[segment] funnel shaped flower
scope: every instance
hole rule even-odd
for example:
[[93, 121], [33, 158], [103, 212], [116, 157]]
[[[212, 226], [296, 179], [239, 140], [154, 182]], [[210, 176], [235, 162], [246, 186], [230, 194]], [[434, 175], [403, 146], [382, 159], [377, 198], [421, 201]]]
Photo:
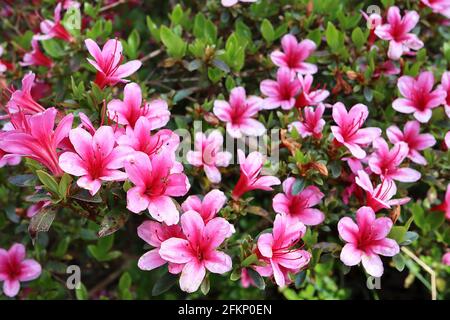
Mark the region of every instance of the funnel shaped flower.
[[[159, 251], [162, 242], [171, 238], [177, 238], [186, 239], [179, 225], [168, 226], [163, 223], [159, 223], [154, 221], [144, 221], [138, 228], [137, 232], [139, 237], [155, 248], [141, 256], [138, 262], [138, 267], [142, 270], [150, 271], [167, 263], [168, 262], [161, 257]], [[181, 271], [182, 265], [178, 265], [173, 263], [169, 263], [169, 272], [176, 274]]]
[[426, 160], [419, 152], [435, 145], [436, 141], [432, 134], [420, 134], [420, 126], [419, 122], [415, 121], [410, 121], [405, 124], [403, 133], [397, 126], [390, 126], [387, 130], [387, 135], [391, 143], [395, 144], [402, 141], [408, 145], [409, 151], [407, 157], [417, 164], [424, 165], [428, 164]]
[[254, 96], [246, 97], [246, 93], [244, 87], [238, 87], [231, 90], [229, 102], [221, 100], [216, 100], [214, 103], [213, 113], [221, 120], [227, 123], [226, 129], [229, 135], [235, 138], [240, 138], [244, 135], [251, 136], [259, 136], [265, 133], [266, 129], [262, 123], [254, 119], [261, 108], [263, 100], [260, 98]]
[[221, 180], [221, 173], [217, 167], [227, 167], [232, 157], [231, 153], [222, 151], [223, 145], [223, 137], [219, 130], [214, 130], [207, 136], [201, 132], [196, 133], [195, 138], [195, 151], [189, 151], [187, 154], [187, 159], [188, 163], [196, 167], [202, 167], [208, 179], [213, 183], [219, 183]]
[[22, 112], [25, 114], [33, 114], [41, 112], [45, 110], [41, 105], [34, 100], [31, 94], [31, 90], [34, 84], [35, 76], [34, 72], [30, 72], [24, 76], [22, 80], [22, 88], [13, 92], [9, 101], [6, 106], [9, 112], [12, 113]]
[[397, 190], [396, 186], [393, 180], [383, 179], [381, 184], [379, 184], [374, 188], [370, 179], [369, 175], [363, 170], [359, 170], [358, 175], [355, 179], [356, 184], [363, 189], [366, 193], [366, 205], [372, 208], [376, 212], [382, 209], [389, 209], [395, 205], [402, 205], [410, 201], [410, 198], [390, 199], [396, 194]]
[[432, 211], [441, 211], [445, 213], [445, 215], [446, 219], [450, 220], [450, 184], [448, 184], [447, 187], [445, 195], [444, 200], [441, 204], [432, 208]]
[[61, 17], [62, 3], [57, 3], [59, 4], [55, 7], [54, 14], [54, 21], [47, 19], [41, 22], [40, 29], [43, 35], [38, 35], [34, 36], [34, 39], [39, 40], [46, 40], [54, 38], [57, 38], [65, 41], [70, 42], [74, 40], [70, 33], [65, 29], [61, 22]]
[[196, 195], [190, 196], [184, 201], [181, 207], [184, 212], [190, 211], [194, 211], [200, 214], [205, 223], [216, 217], [217, 214], [222, 208], [226, 203], [227, 199], [224, 193], [219, 190], [215, 189], [207, 193], [202, 200]]
[[341, 251], [340, 258], [343, 263], [348, 266], [354, 266], [361, 262], [368, 274], [375, 277], [381, 277], [384, 271], [382, 262], [379, 255], [391, 257], [399, 253], [399, 247], [395, 240], [387, 238], [388, 235], [393, 225], [392, 221], [388, 218], [384, 217], [380, 218], [376, 218], [374, 211], [369, 207], [361, 207], [356, 214], [356, 225], [350, 217], [341, 218], [338, 224], [338, 229], [340, 237], [347, 242]]
[[41, 272], [41, 267], [39, 263], [32, 259], [26, 259], [26, 254], [25, 247], [21, 244], [15, 243], [8, 251], [0, 248], [0, 281], [3, 281], [3, 293], [9, 297], [13, 297], [17, 295], [20, 289], [20, 282], [24, 282], [34, 280], [40, 276]]
[[48, 68], [52, 67], [53, 63], [51, 59], [43, 54], [43, 53], [40, 49], [38, 41], [36, 39], [32, 39], [31, 43], [32, 49], [32, 51], [25, 54], [23, 58], [23, 62], [18, 63], [22, 66], [41, 66], [48, 67]]
[[150, 157], [161, 152], [169, 152], [175, 156], [175, 152], [179, 144], [179, 136], [170, 130], [166, 129], [159, 130], [155, 134], [151, 135], [152, 126], [151, 122], [145, 117], [141, 116], [135, 124], [134, 128], [128, 125], [124, 134], [118, 137], [117, 141], [120, 146], [130, 147], [136, 151], [140, 151], [145, 153]]
[[[72, 126], [73, 118], [72, 114], [65, 116], [54, 130], [55, 120], [57, 112], [56, 108], [49, 108], [43, 112], [35, 114], [31, 116], [26, 116], [21, 113], [12, 116], [11, 121], [16, 129], [2, 133], [2, 139], [0, 139], [0, 148], [6, 152], [14, 155], [27, 157], [39, 162], [48, 168], [54, 175], [59, 176], [63, 174], [58, 162], [58, 148], [63, 139], [67, 137]], [[16, 118], [20, 118], [22, 122], [16, 122]]]
[[129, 81], [124, 79], [132, 74], [140, 68], [142, 64], [139, 60], [133, 60], [121, 65], [122, 61], [123, 61], [122, 48], [120, 41], [113, 39], [108, 40], [101, 51], [99, 47], [92, 39], [85, 40], [85, 44], [90, 54], [96, 60], [87, 59], [88, 61], [97, 71], [95, 82], [101, 89], [107, 85], [112, 86], [120, 82], [124, 83]]
[[164, 222], [168, 225], [173, 225], [178, 223], [179, 219], [179, 213], [175, 204], [171, 197], [181, 196], [185, 195], [190, 187], [188, 179], [181, 171], [169, 154], [165, 151], [154, 156], [150, 159], [147, 154], [140, 152], [136, 152], [128, 158], [125, 164], [125, 169], [128, 176], [135, 186], [127, 191], [127, 208], [134, 213], [139, 213], [147, 209], [152, 217], [160, 222]]
[[303, 121], [297, 121], [290, 124], [290, 131], [294, 126], [297, 131], [303, 138], [311, 136], [317, 139], [321, 139], [322, 135], [323, 128], [325, 124], [325, 120], [322, 118], [325, 108], [324, 104], [320, 104], [317, 108], [310, 107], [304, 108], [304, 117]]
[[369, 113], [367, 108], [368, 107], [362, 104], [355, 104], [348, 112], [343, 104], [339, 102], [333, 106], [332, 116], [337, 126], [331, 126], [331, 130], [336, 140], [340, 143], [347, 147], [354, 157], [361, 159], [366, 158], [366, 152], [361, 147], [365, 145], [370, 144], [373, 140], [381, 135], [381, 129], [372, 127], [370, 128], [361, 128], [367, 118]]
[[60, 156], [59, 163], [62, 169], [69, 174], [80, 177], [77, 181], [78, 186], [89, 191], [91, 195], [96, 194], [100, 188], [102, 181], [122, 181], [126, 180], [127, 176], [123, 171], [117, 170], [123, 167], [123, 163], [126, 156], [130, 153], [131, 149], [122, 147], [115, 147], [115, 141], [113, 129], [108, 126], [102, 126], [93, 135], [81, 128], [76, 128], [70, 131], [69, 136], [70, 141], [74, 147], [75, 152], [65, 152]]
[[402, 182], [414, 182], [419, 180], [421, 176], [420, 172], [410, 168], [400, 167], [400, 165], [407, 156], [409, 152], [408, 145], [404, 142], [397, 142], [391, 150], [389, 148], [386, 142], [383, 138], [378, 138], [374, 141], [373, 145], [376, 150], [370, 155], [368, 163], [373, 173], [380, 175], [382, 179], [387, 179], [396, 180]]
[[161, 243], [159, 253], [163, 259], [173, 263], [184, 265], [181, 273], [180, 282], [180, 289], [187, 292], [194, 292], [198, 290], [206, 274], [206, 270], [213, 273], [222, 274], [231, 270], [232, 266], [232, 262], [231, 257], [217, 249], [227, 237], [230, 229], [230, 224], [223, 218], [214, 218], [205, 224], [199, 213], [192, 211], [188, 211], [181, 216], [181, 226], [186, 239], [178, 238], [171, 238]]
[[311, 208], [320, 202], [324, 195], [316, 186], [309, 186], [297, 194], [293, 195], [293, 186], [296, 180], [295, 178], [290, 177], [285, 180], [282, 185], [284, 193], [277, 194], [273, 199], [273, 208], [275, 212], [287, 215], [293, 219], [301, 222], [306, 225], [316, 225], [322, 223], [325, 218], [324, 213], [317, 209]]
[[380, 38], [384, 40], [390, 41], [388, 53], [388, 57], [393, 60], [398, 60], [405, 53], [410, 53], [411, 50], [418, 50], [422, 48], [424, 44], [416, 35], [409, 32], [415, 27], [419, 20], [419, 14], [414, 11], [407, 11], [402, 19], [399, 8], [395, 6], [389, 8], [387, 16], [387, 24], [377, 26], [374, 33]]
[[429, 7], [433, 10], [434, 13], [438, 13], [441, 14], [450, 19], [450, 2], [447, 0], [421, 0], [421, 3]]
[[446, 92], [446, 99], [444, 103], [445, 111], [448, 117], [450, 118], [450, 71], [445, 71], [447, 72], [444, 72], [441, 79], [441, 83], [438, 88]]
[[238, 199], [245, 193], [249, 191], [258, 189], [267, 191], [271, 191], [273, 185], [278, 185], [282, 182], [276, 177], [272, 176], [261, 176], [261, 172], [263, 165], [263, 155], [256, 151], [249, 154], [246, 159], [243, 151], [239, 149], [238, 151], [238, 155], [240, 166], [240, 177], [232, 192], [233, 199]]
[[283, 287], [287, 284], [291, 282], [289, 278], [289, 273], [297, 273], [308, 264], [311, 258], [311, 254], [307, 251], [294, 247], [300, 240], [306, 232], [305, 225], [299, 221], [293, 221], [287, 216], [281, 215], [277, 215], [274, 222], [272, 233], [265, 233], [259, 236], [257, 244], [257, 253], [261, 261], [265, 262], [266, 266], [257, 266], [253, 268], [262, 276], [268, 277], [273, 275], [276, 283], [279, 287]]
[[260, 90], [267, 98], [264, 99], [263, 108], [266, 109], [274, 109], [280, 107], [284, 110], [288, 110], [293, 108], [296, 100], [295, 96], [296, 97], [300, 90], [300, 84], [298, 80], [294, 76], [288, 68], [283, 67], [278, 69], [277, 74], [277, 81], [271, 80], [263, 80], [260, 85]]
[[110, 119], [115, 121], [120, 124], [134, 127], [137, 121], [141, 117], [146, 117], [150, 125], [150, 131], [165, 126], [170, 119], [170, 112], [167, 103], [163, 100], [158, 99], [146, 104], [141, 108], [142, 102], [142, 96], [141, 89], [137, 83], [130, 83], [125, 86], [124, 91], [124, 100], [114, 99], [108, 103], [107, 107]]
[[445, 104], [446, 93], [440, 86], [433, 91], [434, 77], [431, 72], [426, 71], [421, 73], [417, 78], [415, 78], [408, 76], [403, 76], [399, 78], [397, 85], [400, 92], [403, 97], [395, 100], [392, 105], [396, 111], [407, 114], [413, 113], [414, 117], [420, 122], [425, 123], [429, 121], [432, 115], [432, 110], [442, 104]]
[[308, 106], [316, 106], [322, 103], [330, 94], [328, 90], [322, 89], [318, 89], [314, 90], [312, 87], [313, 80], [313, 76], [308, 74], [308, 75], [303, 76], [300, 74], [298, 74], [298, 80], [300, 84], [301, 93], [297, 96], [295, 106], [297, 108], [302, 108]]
[[281, 43], [283, 51], [274, 51], [271, 55], [271, 59], [274, 64], [279, 67], [285, 67], [290, 69], [291, 71], [303, 74], [313, 74], [317, 72], [317, 66], [313, 64], [304, 62], [314, 52], [316, 48], [316, 44], [312, 41], [308, 39], [298, 42], [295, 36], [288, 34], [283, 37]]

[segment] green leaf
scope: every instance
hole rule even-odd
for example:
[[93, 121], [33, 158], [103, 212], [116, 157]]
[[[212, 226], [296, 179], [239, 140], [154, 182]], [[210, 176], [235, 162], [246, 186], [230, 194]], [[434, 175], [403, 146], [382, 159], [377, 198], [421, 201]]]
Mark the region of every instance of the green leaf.
[[208, 274], [203, 280], [200, 287], [201, 291], [204, 295], [207, 295], [209, 293], [210, 289], [210, 282]]
[[258, 256], [256, 254], [252, 254], [242, 261], [241, 266], [243, 267], [247, 267], [251, 265], [256, 263], [258, 260]]
[[395, 240], [398, 243], [402, 243], [407, 230], [404, 226], [393, 226], [388, 236], [388, 238]]
[[248, 274], [258, 289], [263, 290], [265, 289], [265, 282], [264, 280], [259, 273], [254, 270], [250, 268], [247, 269]]
[[178, 276], [168, 273], [166, 273], [161, 277], [157, 280], [153, 288], [152, 289], [152, 294], [153, 296], [157, 296], [167, 291], [177, 282], [178, 278]]
[[336, 28], [332, 22], [328, 22], [327, 27], [325, 34], [327, 43], [334, 52], [338, 47], [339, 45], [339, 32]]
[[58, 184], [54, 178], [51, 175], [44, 171], [40, 170], [39, 169], [36, 173], [38, 177], [41, 182], [46, 188], [48, 190], [56, 194], [59, 194], [59, 188]]
[[174, 58], [179, 59], [183, 58], [186, 52], [187, 45], [181, 37], [176, 34], [170, 29], [165, 26], [161, 26], [160, 31], [161, 40], [167, 49], [168, 54]]
[[102, 203], [103, 201], [99, 193], [98, 193], [93, 196], [86, 190], [85, 189], [81, 189], [75, 194], [70, 196], [70, 198], [71, 198], [82, 201], [92, 203]]
[[161, 41], [160, 32], [158, 27], [148, 15], [146, 18], [146, 23], [152, 37], [158, 42], [160, 42]]
[[264, 39], [269, 44], [274, 41], [275, 37], [275, 31], [270, 21], [266, 19], [264, 19], [261, 25], [260, 31]]
[[80, 283], [80, 287], [75, 290], [75, 293], [77, 300], [88, 300], [89, 298], [88, 292], [84, 284]]
[[62, 57], [66, 55], [66, 52], [61, 44], [62, 43], [58, 41], [60, 40], [50, 39], [49, 40], [45, 40], [40, 42], [42, 45], [44, 50], [50, 57], [54, 58], [58, 58]]
[[36, 215], [34, 215], [31, 219], [28, 229], [30, 236], [34, 242], [39, 232], [47, 232], [52, 224], [56, 216], [56, 208], [50, 206], [42, 208]]
[[430, 212], [426, 217], [426, 223], [428, 224], [429, 228], [429, 230], [435, 230], [439, 228], [445, 220], [445, 213], [443, 212], [439, 212], [435, 211], [437, 212]]
[[402, 272], [403, 271], [406, 264], [405, 261], [404, 257], [400, 253], [396, 255], [392, 258], [395, 268], [400, 272]]
[[354, 29], [351, 36], [353, 43], [357, 46], [355, 47], [359, 48], [363, 47], [367, 40], [367, 37], [361, 29], [361, 28], [358, 27]]
[[60, 183], [59, 181], [58, 192], [59, 194], [65, 201], [66, 199], [69, 187], [72, 181], [72, 177], [69, 174], [65, 173], [61, 178]]
[[413, 216], [415, 224], [421, 229], [427, 228], [426, 227], [426, 221], [424, 211], [421, 205], [417, 203], [414, 203], [411, 207], [411, 209]]

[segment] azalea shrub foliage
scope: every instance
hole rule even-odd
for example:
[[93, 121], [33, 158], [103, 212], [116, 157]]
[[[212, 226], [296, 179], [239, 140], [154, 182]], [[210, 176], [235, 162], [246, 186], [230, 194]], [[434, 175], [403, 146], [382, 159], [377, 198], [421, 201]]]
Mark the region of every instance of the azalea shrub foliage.
[[1, 112], [0, 151], [0, 299], [387, 299], [398, 298], [449, 299], [450, 187], [450, 4], [449, 0], [375, 1], [294, 0], [76, 1], [33, 0], [4, 1], [1, 8], [0, 59]]

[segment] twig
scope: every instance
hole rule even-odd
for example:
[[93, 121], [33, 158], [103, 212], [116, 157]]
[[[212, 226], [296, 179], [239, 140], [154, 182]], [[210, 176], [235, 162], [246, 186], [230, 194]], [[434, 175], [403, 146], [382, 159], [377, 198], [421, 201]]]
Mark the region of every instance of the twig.
[[431, 290], [432, 300], [436, 300], [437, 298], [436, 279], [436, 275], [435, 271], [419, 258], [411, 251], [407, 248], [405, 247], [401, 247], [401, 250], [408, 256], [413, 260], [427, 272], [430, 274], [431, 278]]
[[119, 0], [111, 4], [105, 6], [101, 8], [100, 8], [99, 12], [103, 12], [113, 8], [121, 4], [123, 4], [127, 2], [127, 0]]
[[162, 49], [158, 49], [158, 50], [153, 51], [149, 53], [149, 54], [145, 56], [141, 59], [139, 60], [143, 63], [148, 60], [153, 58], [159, 55], [162, 51]]
[[125, 261], [117, 270], [110, 274], [104, 279], [90, 290], [88, 295], [89, 297], [93, 297], [94, 295], [110, 285], [112, 283], [118, 278], [122, 275], [123, 271], [127, 269], [129, 265], [129, 259], [125, 259]]

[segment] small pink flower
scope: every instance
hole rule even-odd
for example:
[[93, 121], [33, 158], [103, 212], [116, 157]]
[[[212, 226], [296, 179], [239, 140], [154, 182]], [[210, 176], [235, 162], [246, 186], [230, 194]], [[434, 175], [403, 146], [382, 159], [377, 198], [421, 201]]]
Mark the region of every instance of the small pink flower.
[[61, 13], [62, 7], [61, 3], [57, 3], [59, 4], [55, 7], [54, 14], [54, 21], [47, 19], [41, 22], [40, 29], [43, 35], [38, 35], [34, 36], [34, 39], [39, 40], [46, 40], [54, 38], [57, 38], [65, 41], [70, 42], [74, 41], [74, 39], [61, 23]]
[[243, 288], [247, 288], [251, 286], [255, 286], [255, 284], [253, 280], [248, 273], [247, 268], [242, 268], [241, 271], [241, 275], [240, 280], [241, 278], [241, 284]]
[[237, 200], [245, 193], [249, 191], [259, 189], [259, 190], [272, 191], [272, 185], [279, 185], [281, 182], [277, 177], [273, 176], [261, 176], [261, 173], [263, 165], [263, 156], [260, 152], [255, 151], [249, 154], [247, 158], [242, 150], [238, 149], [238, 155], [240, 166], [240, 177], [232, 192], [232, 197]]
[[119, 147], [115, 147], [115, 141], [113, 129], [108, 126], [102, 126], [93, 135], [81, 128], [76, 128], [70, 131], [69, 136], [70, 142], [74, 145], [75, 152], [66, 152], [61, 155], [59, 159], [59, 164], [64, 171], [72, 175], [80, 177], [77, 181], [78, 186], [89, 191], [91, 195], [95, 195], [99, 191], [102, 181], [122, 181], [126, 180], [127, 176], [123, 171], [117, 170], [124, 167], [123, 163], [126, 156], [131, 152], [131, 148]]
[[336, 140], [341, 144], [347, 147], [354, 157], [361, 159], [366, 158], [366, 152], [361, 147], [371, 143], [373, 140], [381, 135], [381, 129], [373, 127], [361, 129], [369, 114], [367, 106], [360, 104], [356, 104], [347, 112], [346, 107], [340, 101], [333, 106], [332, 117], [338, 126], [331, 126], [331, 130]]
[[85, 44], [90, 54], [96, 60], [87, 59], [88, 61], [97, 71], [95, 82], [101, 89], [107, 85], [112, 86], [118, 83], [125, 83], [129, 81], [124, 79], [132, 74], [140, 68], [142, 64], [139, 60], [133, 60], [121, 65], [122, 61], [123, 61], [122, 48], [120, 41], [113, 39], [108, 40], [101, 51], [99, 47], [92, 39], [85, 40]]
[[420, 122], [425, 123], [429, 121], [432, 115], [432, 110], [442, 104], [445, 104], [446, 93], [443, 89], [438, 87], [433, 92], [434, 78], [433, 73], [427, 71], [421, 73], [418, 77], [414, 78], [409, 76], [403, 76], [399, 78], [397, 85], [400, 92], [403, 97], [395, 100], [392, 105], [396, 111], [407, 114], [413, 113], [415, 118]]
[[167, 129], [158, 130], [155, 134], [151, 134], [152, 126], [151, 122], [145, 117], [141, 116], [134, 125], [134, 128], [127, 126], [124, 134], [118, 137], [117, 141], [120, 146], [130, 147], [136, 151], [140, 151], [145, 153], [150, 157], [161, 152], [167, 152], [172, 153], [175, 157], [175, 152], [180, 143], [178, 135]]
[[227, 167], [232, 157], [231, 153], [226, 151], [221, 151], [223, 147], [223, 137], [219, 130], [214, 130], [207, 136], [201, 132], [197, 132], [195, 136], [195, 151], [189, 151], [187, 154], [187, 159], [188, 163], [196, 167], [202, 167], [208, 179], [213, 183], [219, 183], [221, 180], [221, 173], [217, 167]]
[[40, 49], [38, 41], [36, 39], [32, 39], [31, 43], [32, 47], [32, 51], [25, 54], [23, 58], [23, 62], [18, 63], [22, 66], [42, 66], [50, 68], [53, 64], [52, 60], [48, 57], [44, 55], [44, 54]]
[[400, 73], [401, 72], [400, 68], [395, 65], [391, 60], [388, 60], [376, 67], [374, 72], [373, 74], [373, 78], [379, 78], [382, 74], [387, 75], [396, 75]]
[[282, 185], [284, 193], [277, 194], [273, 199], [273, 208], [275, 212], [287, 215], [292, 218], [301, 222], [306, 225], [317, 225], [323, 222], [325, 218], [324, 213], [317, 209], [311, 208], [320, 202], [324, 195], [316, 186], [309, 186], [297, 194], [294, 195], [292, 190], [296, 180], [295, 178], [291, 177], [285, 180]]
[[235, 138], [240, 138], [244, 135], [251, 136], [260, 136], [266, 132], [266, 129], [263, 124], [255, 119], [254, 118], [260, 110], [263, 103], [262, 99], [254, 96], [246, 97], [246, 93], [244, 87], [238, 87], [231, 90], [229, 102], [221, 100], [216, 100], [214, 103], [213, 113], [221, 120], [227, 123], [226, 129], [229, 135]]
[[369, 207], [361, 207], [356, 213], [356, 225], [350, 217], [341, 218], [338, 224], [338, 229], [340, 237], [348, 243], [341, 250], [340, 258], [343, 263], [348, 266], [354, 266], [361, 262], [368, 274], [375, 277], [381, 277], [384, 270], [382, 262], [379, 255], [392, 257], [399, 253], [399, 247], [396, 241], [387, 237], [393, 225], [392, 221], [386, 217], [376, 218], [374, 211]]
[[190, 196], [185, 200], [181, 206], [184, 213], [185, 212], [190, 211], [194, 211], [200, 214], [200, 215], [206, 224], [208, 222], [217, 216], [218, 212], [222, 209], [225, 204], [227, 200], [225, 194], [221, 191], [217, 189], [214, 189], [207, 193], [204, 197], [202, 201], [198, 196], [194, 195]]
[[447, 265], [445, 266], [450, 266], [450, 252], [448, 252], [444, 254], [442, 258], [442, 264]]
[[158, 129], [166, 125], [170, 119], [170, 112], [167, 104], [164, 100], [158, 99], [145, 104], [142, 108], [142, 96], [141, 89], [137, 83], [128, 83], [124, 89], [124, 100], [114, 99], [108, 103], [107, 107], [110, 119], [115, 121], [120, 124], [134, 127], [137, 120], [141, 117], [147, 118], [150, 124], [150, 130]]
[[450, 71], [445, 71], [442, 76], [441, 83], [437, 88], [446, 92], [446, 99], [444, 103], [445, 111], [448, 117], [450, 118]]
[[398, 205], [402, 205], [410, 201], [410, 198], [390, 199], [396, 194], [397, 190], [396, 186], [393, 180], [385, 179], [382, 180], [381, 184], [379, 184], [374, 188], [370, 179], [369, 175], [363, 170], [359, 170], [358, 175], [355, 179], [356, 184], [363, 189], [366, 193], [366, 205], [372, 208], [376, 212], [382, 209], [389, 209], [393, 206]]
[[[144, 221], [138, 228], [137, 232], [139, 237], [155, 248], [141, 256], [138, 262], [138, 267], [142, 270], [149, 271], [159, 267], [167, 263], [167, 261], [162, 258], [159, 252], [161, 245], [161, 243], [170, 238], [178, 238], [185, 239], [185, 237], [180, 226], [178, 225], [174, 225], [168, 226], [163, 223], [159, 223], [154, 221]], [[178, 274], [183, 266], [169, 262], [168, 266], [169, 270], [172, 274]]]
[[317, 72], [317, 66], [313, 64], [304, 62], [314, 52], [316, 48], [316, 44], [312, 41], [308, 39], [298, 42], [297, 41], [296, 37], [290, 34], [286, 34], [288, 35], [283, 36], [281, 43], [283, 51], [274, 51], [271, 55], [271, 59], [276, 66], [281, 67], [286, 67], [295, 72], [303, 74], [313, 74]]
[[[6, 71], [8, 69], [7, 65], [0, 60], [0, 75]], [[2, 55], [4, 50], [2, 46], [0, 44], [0, 58]]]
[[147, 209], [152, 217], [160, 222], [164, 222], [168, 225], [173, 225], [178, 223], [179, 219], [179, 212], [174, 202], [171, 197], [185, 196], [190, 187], [187, 176], [182, 171], [182, 167], [176, 166], [176, 164], [168, 152], [163, 152], [155, 155], [150, 159], [148, 155], [142, 152], [136, 152], [125, 161], [125, 169], [129, 179], [136, 185], [127, 192], [127, 208], [134, 213], [139, 213]]
[[317, 106], [321, 104], [330, 94], [328, 90], [322, 89], [312, 90], [313, 76], [308, 74], [304, 76], [298, 73], [298, 82], [299, 80], [301, 90], [299, 95], [297, 97], [295, 105], [296, 108], [301, 108], [309, 106]]
[[410, 50], [418, 50], [422, 48], [424, 44], [416, 35], [409, 32], [415, 27], [419, 20], [419, 14], [414, 11], [407, 11], [403, 18], [401, 17], [399, 8], [395, 6], [389, 8], [387, 15], [387, 24], [377, 26], [374, 33], [380, 38], [384, 40], [390, 41], [388, 53], [388, 57], [393, 60], [399, 60], [403, 54], [412, 52]]
[[299, 221], [293, 221], [286, 216], [282, 215], [276, 215], [272, 233], [264, 233], [259, 236], [257, 244], [258, 254], [261, 260], [267, 264], [264, 266], [254, 266], [255, 270], [262, 276], [267, 277], [274, 276], [276, 284], [280, 287], [283, 287], [291, 282], [289, 277], [289, 273], [296, 274], [310, 262], [311, 255], [308, 251], [302, 250], [294, 247], [300, 240], [306, 232], [306, 228], [304, 224]]
[[45, 108], [35, 101], [31, 94], [32, 87], [34, 86], [35, 75], [33, 72], [29, 72], [23, 77], [22, 82], [22, 87], [20, 90], [16, 90], [12, 92], [11, 97], [9, 101], [6, 105], [8, 112], [13, 113], [21, 112], [25, 114], [33, 114], [45, 111]]
[[277, 81], [271, 80], [263, 80], [260, 85], [260, 90], [267, 98], [264, 99], [263, 108], [266, 109], [274, 109], [280, 107], [284, 110], [289, 110], [293, 108], [295, 104], [296, 97], [300, 90], [300, 84], [298, 80], [294, 76], [288, 68], [283, 67], [278, 69], [277, 74]]
[[239, 2], [245, 2], [249, 3], [258, 1], [256, 0], [221, 0], [222, 5], [225, 7], [229, 7], [233, 6]]
[[399, 166], [408, 155], [409, 151], [408, 145], [404, 142], [397, 142], [392, 149], [389, 149], [388, 145], [383, 138], [377, 138], [373, 143], [373, 145], [376, 150], [370, 155], [368, 163], [372, 172], [380, 176], [384, 179], [390, 179], [402, 182], [414, 182], [419, 180], [421, 176], [420, 172], [413, 169]]
[[80, 3], [78, 1], [68, 0], [63, 0], [63, 9], [67, 10], [71, 8], [80, 8]]
[[450, 1], [446, 0], [421, 0], [421, 3], [431, 8], [435, 14], [436, 13], [441, 14], [448, 18], [450, 18]]
[[181, 290], [191, 293], [197, 291], [201, 284], [206, 274], [206, 270], [213, 273], [222, 274], [232, 270], [232, 261], [230, 256], [217, 249], [224, 241], [227, 237], [230, 228], [229, 224], [225, 219], [216, 217], [205, 224], [201, 216], [196, 212], [192, 211], [188, 211], [181, 216], [181, 226], [186, 239], [178, 238], [171, 238], [162, 242], [159, 252], [160, 256], [166, 261], [184, 265], [181, 274], [180, 281], [180, 286]]
[[445, 215], [446, 219], [450, 220], [450, 184], [448, 184], [447, 187], [445, 195], [444, 200], [440, 205], [435, 206], [430, 210], [435, 211], [441, 211], [445, 213]]
[[322, 139], [322, 134], [323, 128], [325, 124], [325, 120], [322, 118], [325, 108], [324, 104], [320, 104], [317, 108], [309, 107], [304, 108], [304, 121], [297, 121], [290, 124], [289, 129], [291, 131], [293, 126], [297, 131], [303, 138], [311, 136], [317, 139]]
[[58, 149], [61, 143], [68, 135], [72, 125], [73, 119], [73, 115], [69, 114], [62, 119], [54, 131], [55, 120], [57, 113], [56, 108], [49, 108], [43, 112], [28, 116], [18, 113], [11, 115], [11, 121], [15, 129], [10, 131], [4, 132], [0, 141], [0, 148], [8, 153], [29, 158], [39, 162], [48, 168], [53, 175], [60, 176], [64, 173], [61, 169], [58, 162]]
[[421, 165], [426, 165], [427, 161], [419, 152], [435, 145], [436, 141], [432, 134], [420, 134], [420, 123], [416, 121], [410, 121], [405, 124], [403, 133], [397, 126], [390, 126], [386, 132], [389, 139], [392, 144], [403, 141], [403, 142], [407, 143], [409, 149], [408, 158], [414, 162]]
[[17, 295], [20, 289], [20, 282], [28, 282], [37, 279], [41, 273], [41, 267], [39, 263], [32, 259], [26, 259], [26, 251], [24, 245], [15, 242], [8, 251], [0, 248], [0, 281], [3, 281], [3, 293], [9, 297], [13, 297]]
[[450, 149], [450, 132], [449, 130], [446, 134], [444, 139], [446, 147], [449, 149]]

